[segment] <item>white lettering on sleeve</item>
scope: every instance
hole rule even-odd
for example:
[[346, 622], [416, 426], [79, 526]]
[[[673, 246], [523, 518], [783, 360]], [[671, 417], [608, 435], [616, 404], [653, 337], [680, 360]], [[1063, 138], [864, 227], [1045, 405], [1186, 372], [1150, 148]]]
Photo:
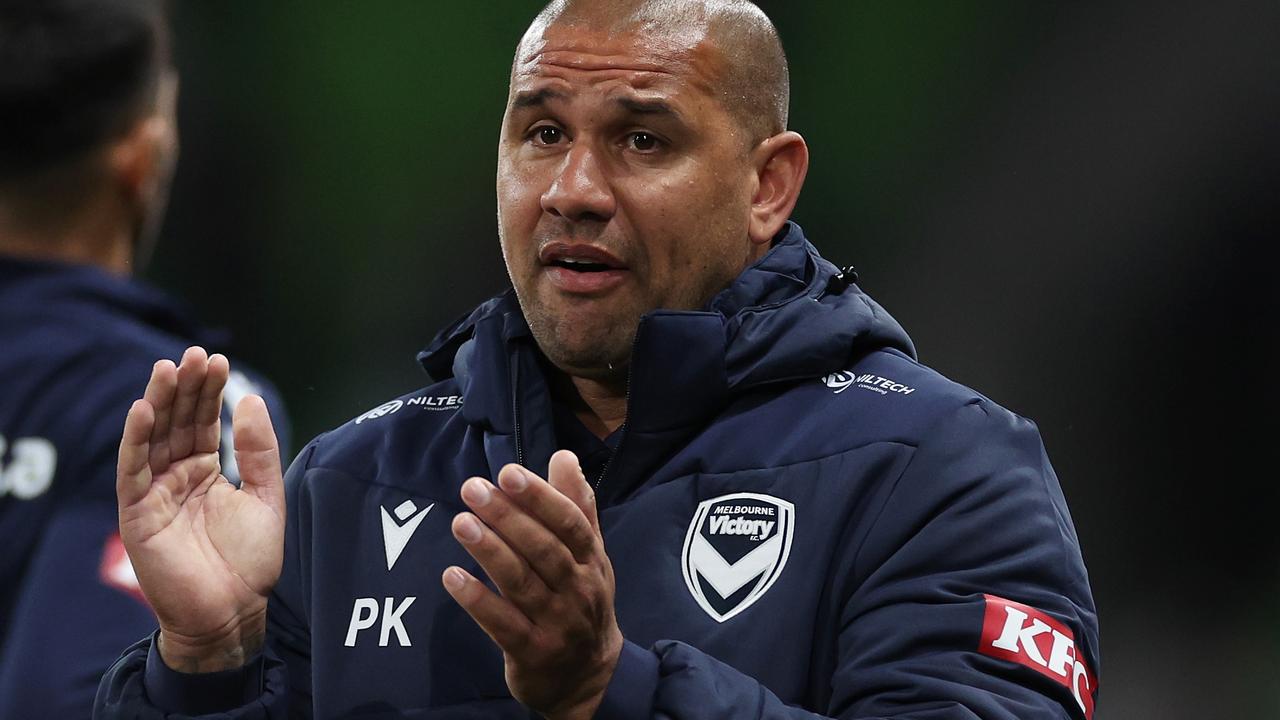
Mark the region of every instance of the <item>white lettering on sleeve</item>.
[[1029, 618], [1027, 614], [1015, 608], [1006, 606], [1007, 617], [1001, 636], [991, 643], [995, 647], [1013, 652], [1023, 651], [1034, 661], [1043, 666], [1049, 665], [1035, 643], [1036, 637], [1052, 629], [1039, 619], [1033, 619], [1030, 625], [1023, 627], [1023, 623]]

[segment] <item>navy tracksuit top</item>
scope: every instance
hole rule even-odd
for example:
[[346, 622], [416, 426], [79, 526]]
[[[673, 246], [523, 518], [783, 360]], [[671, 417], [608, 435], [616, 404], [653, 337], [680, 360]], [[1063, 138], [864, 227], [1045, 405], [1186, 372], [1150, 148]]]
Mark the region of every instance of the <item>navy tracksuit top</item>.
[[[132, 401], [142, 396], [154, 362], [161, 358], [178, 359], [189, 344], [202, 343], [215, 352], [224, 342], [189, 320], [171, 298], [138, 282], [112, 276], [94, 267], [0, 257], [0, 545], [0, 719], [80, 720], [89, 716], [101, 675], [119, 655], [120, 647], [155, 629], [155, 620], [141, 595], [117, 533], [115, 467], [124, 419]], [[272, 388], [237, 368], [224, 396], [228, 406], [246, 392], [264, 393], [284, 441], [288, 422]], [[235, 477], [233, 458], [229, 450], [229, 415], [224, 413], [224, 471]]]
[[[770, 251], [700, 312], [655, 311], [639, 324], [630, 371], [627, 419], [598, 483], [602, 530], [617, 579], [616, 616], [627, 641], [598, 718], [979, 718], [997, 720], [1090, 717], [1097, 692], [1098, 638], [1093, 602], [1072, 521], [1034, 425], [921, 365], [900, 326], [789, 225]], [[529, 718], [532, 714], [508, 696], [500, 651], [440, 587], [441, 571], [453, 563], [483, 574], [449, 533], [463, 481], [518, 461], [542, 475], [560, 442], [540, 354], [510, 291], [445, 330], [419, 358], [436, 383], [376, 407], [307, 445], [286, 476], [289, 513], [283, 574], [271, 600], [266, 658], [239, 672], [189, 676], [166, 670], [147, 639], [133, 645], [104, 678], [95, 709], [102, 718], [160, 718], [168, 711], [219, 717]]]

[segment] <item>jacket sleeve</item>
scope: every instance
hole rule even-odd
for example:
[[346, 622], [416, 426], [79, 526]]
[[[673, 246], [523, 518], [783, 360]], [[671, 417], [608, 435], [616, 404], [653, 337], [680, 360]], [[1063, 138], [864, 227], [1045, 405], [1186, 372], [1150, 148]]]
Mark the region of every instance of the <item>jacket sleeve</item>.
[[89, 713], [101, 674], [119, 654], [120, 648], [155, 629], [155, 619], [139, 592], [116, 531], [118, 520], [114, 493], [116, 456], [121, 426], [135, 388], [121, 388], [110, 376], [91, 391], [82, 392], [83, 406], [67, 408], [60, 419], [74, 429], [78, 447], [61, 458], [49, 513], [42, 521], [15, 594], [16, 599], [0, 651], [0, 718], [83, 718]]
[[761, 684], [687, 644], [664, 640], [647, 649], [627, 643], [597, 718], [601, 720], [660, 718], [687, 720], [833, 717], [849, 720], [1029, 720], [1091, 717], [1097, 690], [1097, 620], [1078, 543], [1060, 488], [1033, 424], [983, 399], [976, 399], [939, 422], [921, 442], [869, 528], [856, 547], [845, 548], [841, 567], [833, 568], [832, 587], [842, 600], [838, 628], [838, 654], [827, 697], [815, 707], [822, 715], [786, 705]]
[[281, 577], [269, 601], [267, 639], [263, 655], [239, 670], [218, 673], [184, 674], [167, 669], [153, 647], [154, 636], [131, 645], [102, 678], [95, 701], [93, 718], [103, 720], [160, 720], [164, 718], [200, 718], [207, 720], [305, 720], [312, 716], [310, 697], [310, 633], [302, 610], [299, 559], [298, 493], [315, 440], [296, 459], [285, 476], [288, 517], [285, 541], [285, 556]]
[[[116, 509], [113, 503], [92, 499], [61, 504], [44, 527], [40, 541], [24, 576], [0, 664], [0, 718], [84, 718], [89, 712], [101, 673], [119, 655], [119, 649], [155, 628], [155, 620], [146, 603], [129, 592], [129, 570], [116, 531]], [[113, 576], [122, 571], [126, 577]]]

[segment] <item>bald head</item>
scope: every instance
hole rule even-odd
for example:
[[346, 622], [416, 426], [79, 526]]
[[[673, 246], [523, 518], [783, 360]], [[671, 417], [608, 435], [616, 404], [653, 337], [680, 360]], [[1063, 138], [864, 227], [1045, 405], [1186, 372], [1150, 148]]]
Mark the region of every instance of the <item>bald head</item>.
[[787, 63], [776, 29], [761, 9], [747, 0], [552, 0], [536, 18], [525, 35], [517, 52], [517, 62], [526, 45], [539, 39], [550, 26], [577, 27], [610, 34], [633, 33], [662, 40], [677, 47], [692, 49], [700, 43], [708, 44], [716, 57], [717, 75], [713, 90], [726, 109], [736, 118], [753, 144], [786, 130], [789, 101], [789, 75]]

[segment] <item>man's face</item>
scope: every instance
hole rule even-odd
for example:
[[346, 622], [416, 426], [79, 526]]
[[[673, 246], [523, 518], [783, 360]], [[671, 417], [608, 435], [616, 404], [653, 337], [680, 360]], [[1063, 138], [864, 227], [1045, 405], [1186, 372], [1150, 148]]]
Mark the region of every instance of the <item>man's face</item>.
[[707, 38], [657, 38], [636, 33], [606, 33], [577, 27], [551, 25], [539, 37], [527, 37], [518, 50], [499, 146], [497, 188], [500, 235], [505, 261], [525, 315], [541, 349], [556, 366], [574, 376], [613, 379], [627, 366], [640, 316], [654, 309], [698, 309], [751, 263], [755, 249], [748, 237], [749, 208], [757, 184], [745, 131], [714, 95], [724, 69], [722, 57]]

